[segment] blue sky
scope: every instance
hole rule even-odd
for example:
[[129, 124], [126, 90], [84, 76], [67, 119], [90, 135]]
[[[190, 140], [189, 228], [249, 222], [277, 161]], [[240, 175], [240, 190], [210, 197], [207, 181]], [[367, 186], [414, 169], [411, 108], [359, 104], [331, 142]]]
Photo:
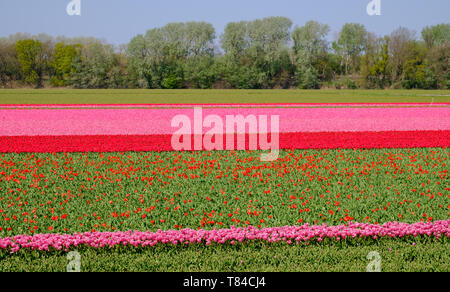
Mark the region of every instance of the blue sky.
[[370, 0], [163, 0], [82, 0], [82, 16], [67, 16], [66, 7], [70, 0], [0, 0], [0, 37], [19, 32], [35, 34], [43, 32], [54, 36], [63, 35], [70, 37], [79, 36], [91, 36], [101, 38], [113, 44], [127, 43], [132, 37], [151, 28], [162, 26], [170, 22], [199, 21], [206, 21], [211, 23], [215, 26], [218, 36], [222, 33], [226, 23], [233, 21], [248, 20], [271, 16], [287, 16], [297, 25], [302, 25], [309, 20], [316, 20], [330, 25], [333, 32], [337, 32], [345, 22], [358, 22], [364, 24], [368, 30], [381, 35], [388, 34], [397, 27], [404, 26], [420, 32], [423, 27], [440, 23], [450, 23], [450, 0], [381, 0], [382, 6], [382, 16], [367, 16], [366, 7]]

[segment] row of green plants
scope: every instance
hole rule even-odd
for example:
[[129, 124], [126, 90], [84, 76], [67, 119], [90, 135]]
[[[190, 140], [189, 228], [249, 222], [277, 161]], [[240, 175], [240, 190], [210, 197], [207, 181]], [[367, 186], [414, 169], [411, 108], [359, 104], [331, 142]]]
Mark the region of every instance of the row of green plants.
[[19, 34], [0, 39], [0, 87], [44, 86], [83, 88], [232, 88], [245, 89], [290, 88], [315, 89], [320, 88], [399, 88], [446, 89], [450, 87], [450, 24], [441, 24], [424, 28], [418, 37], [416, 32], [401, 26], [389, 35], [380, 36], [367, 31], [363, 25], [356, 23], [346, 23], [331, 41], [330, 26], [309, 20], [304, 26], [294, 26], [290, 19], [283, 17], [270, 17], [251, 21], [232, 22], [227, 25], [223, 34], [218, 38], [213, 26], [205, 22], [170, 23], [163, 27], [151, 29], [144, 34], [135, 36], [128, 44], [117, 47], [100, 40], [91, 38], [56, 38], [43, 34], [35, 36]]
[[[367, 239], [363, 242], [356, 244], [349, 240], [329, 240], [319, 243], [292, 245], [288, 245], [284, 243], [275, 243], [269, 244], [262, 242], [245, 243], [233, 245], [228, 244], [208, 246], [201, 244], [182, 246], [161, 245], [147, 248], [127, 246], [111, 248], [95, 248], [80, 246], [75, 249], [79, 257], [64, 251], [31, 251], [25, 249], [13, 254], [6, 250], [0, 250], [0, 271], [31, 271], [41, 272], [45, 271], [60, 272], [73, 271], [77, 269], [75, 262], [79, 258], [79, 272], [109, 272], [113, 271], [134, 272], [206, 272], [333, 272], [362, 272], [375, 270], [374, 263], [379, 262], [381, 272], [437, 272], [448, 272], [448, 263], [450, 258], [448, 237], [433, 239], [425, 237], [418, 237], [413, 240], [409, 239], [381, 239], [375, 240]], [[379, 257], [369, 255], [378, 252]]]

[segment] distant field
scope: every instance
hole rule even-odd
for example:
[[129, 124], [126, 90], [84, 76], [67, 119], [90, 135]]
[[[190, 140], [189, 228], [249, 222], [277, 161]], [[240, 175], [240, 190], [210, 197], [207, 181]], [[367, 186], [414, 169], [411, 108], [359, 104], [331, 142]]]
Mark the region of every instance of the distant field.
[[178, 104], [195, 103], [209, 104], [220, 103], [446, 103], [450, 102], [450, 90], [435, 90], [431, 91], [421, 90], [84, 90], [62, 89], [44, 89], [40, 90], [26, 89], [0, 89], [0, 104], [151, 104], [174, 103]]

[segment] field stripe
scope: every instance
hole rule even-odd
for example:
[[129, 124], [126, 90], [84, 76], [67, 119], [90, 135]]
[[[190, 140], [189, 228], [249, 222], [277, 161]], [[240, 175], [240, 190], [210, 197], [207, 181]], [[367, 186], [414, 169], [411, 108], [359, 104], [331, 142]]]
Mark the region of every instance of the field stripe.
[[[64, 152], [114, 152], [137, 151], [174, 151], [171, 143], [172, 135], [93, 135], [47, 136], [6, 136], [0, 137], [0, 153], [41, 153]], [[307, 132], [285, 133], [280, 133], [279, 149], [350, 149], [359, 148], [366, 149], [399, 148], [444, 147], [450, 147], [450, 130], [442, 131], [397, 131], [375, 132], [325, 132], [311, 133]], [[246, 134], [246, 149], [249, 149], [249, 135]], [[196, 138], [192, 134], [192, 146]], [[235, 136], [235, 149], [237, 149], [236, 140]], [[224, 148], [227, 143], [224, 138]], [[269, 133], [269, 142], [271, 137]]]
[[[260, 108], [226, 108], [216, 109], [206, 108], [201, 110], [201, 117], [196, 119], [203, 120], [210, 115], [219, 116], [223, 122], [222, 127], [225, 127], [227, 118], [239, 116], [251, 118], [258, 123], [252, 125], [261, 127], [262, 124], [255, 120], [258, 116], [266, 116], [268, 125], [270, 117], [279, 116], [279, 128], [270, 130], [283, 133], [294, 132], [361, 132], [406, 131], [425, 131], [450, 130], [450, 108], [438, 108], [426, 107], [422, 108], [316, 108], [307, 109], [275, 108], [268, 109]], [[28, 110], [0, 110], [0, 136], [34, 136], [119, 135], [162, 135], [175, 133], [180, 127], [173, 127], [171, 121], [182, 114], [193, 125], [195, 109], [144, 109], [138, 110], [125, 108], [120, 110], [113, 109], [50, 110], [46, 109]]]
[[327, 239], [339, 240], [349, 238], [365, 239], [370, 238], [376, 239], [381, 238], [399, 238], [425, 236], [433, 238], [450, 237], [450, 220], [441, 220], [433, 222], [420, 222], [412, 224], [393, 222], [389, 222], [382, 225], [371, 224], [351, 223], [347, 225], [333, 226], [308, 226], [310, 225], [276, 227], [259, 229], [254, 227], [206, 230], [195, 230], [191, 229], [150, 232], [137, 231], [119, 232], [89, 232], [74, 234], [53, 234], [21, 235], [5, 238], [0, 238], [0, 249], [9, 250], [14, 253], [22, 249], [47, 251], [51, 249], [64, 250], [83, 245], [98, 248], [130, 245], [138, 247], [154, 246], [158, 244], [166, 244], [170, 245], [203, 243], [209, 245], [213, 243], [218, 244], [255, 241], [264, 241], [268, 243], [284, 242], [288, 244], [299, 242], [321, 241]]

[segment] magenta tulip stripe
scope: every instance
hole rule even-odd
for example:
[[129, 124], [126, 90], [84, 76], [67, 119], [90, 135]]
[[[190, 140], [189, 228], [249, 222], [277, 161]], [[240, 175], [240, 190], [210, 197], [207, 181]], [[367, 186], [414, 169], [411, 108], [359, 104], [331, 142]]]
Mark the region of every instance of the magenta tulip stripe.
[[252, 226], [241, 228], [231, 227], [230, 229], [198, 230], [188, 229], [151, 232], [130, 231], [126, 232], [91, 232], [72, 234], [38, 234], [33, 236], [27, 235], [19, 235], [12, 238], [0, 238], [0, 248], [14, 253], [24, 249], [46, 251], [53, 250], [67, 250], [82, 246], [87, 246], [99, 248], [130, 245], [136, 247], [154, 246], [158, 244], [188, 244], [203, 243], [207, 245], [216, 244], [226, 244], [247, 243], [253, 241], [264, 241], [270, 243], [284, 242], [288, 244], [316, 241], [320, 242], [327, 238], [339, 241], [348, 239], [361, 238], [399, 238], [425, 236], [438, 238], [442, 236], [450, 237], [450, 220], [443, 220], [430, 223], [421, 222], [413, 224], [409, 224], [394, 222], [389, 222], [382, 225], [355, 223], [338, 226], [310, 226], [306, 224], [302, 226], [290, 226], [258, 229]]
[[[257, 116], [261, 115], [272, 116], [276, 115], [280, 116], [279, 129], [280, 133], [343, 132], [415, 131], [450, 131], [450, 107], [424, 107], [398, 108], [379, 107], [361, 108], [348, 107], [342, 108], [263, 108], [259, 107], [245, 108], [204, 108], [202, 112], [203, 118], [209, 115], [215, 115], [221, 117], [224, 121], [227, 115]], [[172, 134], [178, 129], [172, 127], [171, 122], [173, 118], [179, 115], [184, 115], [193, 120], [194, 116], [194, 110], [190, 108], [178, 109], [130, 109], [125, 107], [121, 109], [74, 109], [58, 110], [44, 109], [28, 110], [24, 109], [8, 110], [0, 110], [0, 136], [55, 136], [78, 135], [151, 135]]]

